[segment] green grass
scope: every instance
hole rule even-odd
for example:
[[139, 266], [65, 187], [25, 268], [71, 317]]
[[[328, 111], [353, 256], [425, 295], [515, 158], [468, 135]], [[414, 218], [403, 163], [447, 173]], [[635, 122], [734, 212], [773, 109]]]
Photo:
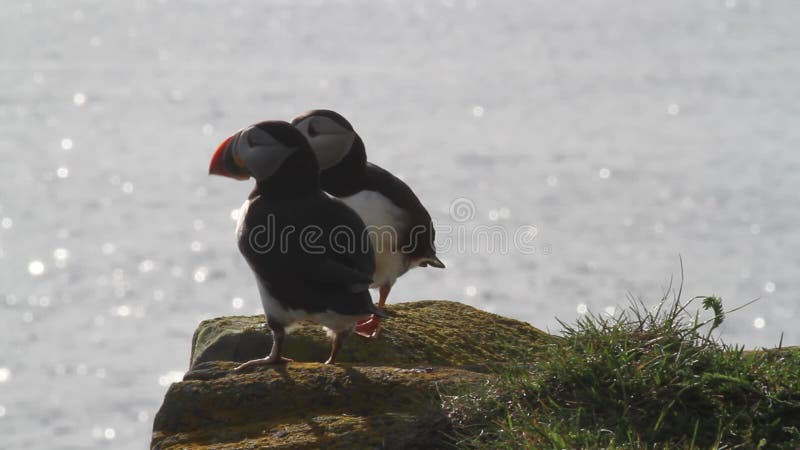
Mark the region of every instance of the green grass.
[[[564, 324], [563, 337], [537, 351], [529, 361], [500, 368], [495, 381], [480, 388], [444, 396], [444, 404], [453, 427], [452, 442], [459, 448], [555, 449], [570, 448], [702, 448], [800, 448], [800, 350], [780, 348], [762, 351], [748, 352], [715, 339], [712, 332], [725, 318], [720, 298], [708, 297], [681, 301], [679, 291], [675, 299], [664, 298], [656, 309], [649, 309], [641, 302], [631, 301], [631, 306], [616, 317], [586, 315], [572, 325]], [[699, 311], [692, 314], [688, 309], [702, 306], [713, 317], [701, 321]]]

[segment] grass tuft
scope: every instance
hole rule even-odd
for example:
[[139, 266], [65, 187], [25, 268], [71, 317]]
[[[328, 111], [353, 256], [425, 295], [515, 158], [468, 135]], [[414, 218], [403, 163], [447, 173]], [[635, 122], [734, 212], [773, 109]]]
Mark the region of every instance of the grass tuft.
[[[746, 353], [742, 347], [726, 345], [714, 337], [712, 331], [724, 322], [726, 314], [719, 297], [698, 297], [682, 302], [679, 294], [671, 300], [665, 296], [655, 308], [647, 308], [643, 302], [633, 300], [627, 309], [612, 317], [588, 314], [572, 324], [561, 323], [564, 337], [553, 342], [529, 361], [503, 367], [494, 381], [476, 389], [444, 396], [444, 403], [453, 427], [453, 442], [460, 448], [556, 449], [569, 448], [732, 448], [799, 448], [800, 437], [800, 350], [780, 348]], [[700, 320], [699, 310], [692, 314], [688, 310], [699, 299], [702, 308], [713, 313], [712, 319]]]

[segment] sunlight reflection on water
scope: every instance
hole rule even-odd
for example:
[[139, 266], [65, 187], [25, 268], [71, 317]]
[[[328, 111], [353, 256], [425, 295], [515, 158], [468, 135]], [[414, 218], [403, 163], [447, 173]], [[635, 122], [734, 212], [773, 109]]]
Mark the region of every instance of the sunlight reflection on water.
[[[503, 2], [501, 6], [472, 0], [403, 5], [399, 2], [259, 3], [244, 7], [178, 2], [25, 2], [0, 14], [0, 25], [15, 38], [0, 41], [0, 79], [7, 88], [0, 106], [0, 149], [5, 150], [0, 183], [0, 325], [5, 332], [0, 418], [16, 431], [2, 442], [10, 448], [33, 448], [49, 437], [69, 448], [146, 447], [153, 417], [167, 386], [183, 373], [196, 320], [220, 315], [261, 313], [253, 277], [233, 243], [233, 225], [252, 184], [207, 176], [208, 158], [221, 140], [248, 123], [271, 118], [287, 119], [309, 107], [329, 107], [342, 111], [361, 133], [371, 160], [407, 180], [436, 219], [452, 225], [449, 207], [456, 198], [468, 199], [474, 208], [466, 225], [533, 226], [536, 254], [442, 253], [446, 271], [416, 269], [397, 281], [389, 301], [440, 298], [458, 300], [558, 332], [557, 316], [569, 323], [583, 313], [620, 314], [629, 292], [652, 303], [660, 298], [673, 274], [675, 287], [684, 257], [687, 295], [720, 294], [729, 308], [761, 296], [761, 300], [729, 317], [719, 330], [727, 342], [774, 346], [783, 330], [786, 345], [800, 341], [796, 325], [800, 242], [796, 196], [800, 189], [798, 60], [786, 52], [798, 36], [797, 3], [723, 0], [654, 2]], [[50, 426], [59, 416], [72, 418], [68, 427]], [[200, 28], [208, 45], [196, 45]]]

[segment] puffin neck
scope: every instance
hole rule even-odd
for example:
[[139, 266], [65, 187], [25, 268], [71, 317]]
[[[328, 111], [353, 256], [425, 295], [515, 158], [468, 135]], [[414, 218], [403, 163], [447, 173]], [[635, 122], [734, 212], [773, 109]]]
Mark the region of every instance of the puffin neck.
[[318, 168], [315, 159], [310, 151], [296, 154], [285, 161], [280, 169], [267, 179], [257, 180], [255, 191], [266, 198], [282, 199], [300, 197], [319, 190]]
[[346, 157], [335, 166], [322, 170], [319, 176], [321, 188], [328, 193], [337, 197], [343, 197], [352, 195], [363, 189], [365, 183], [366, 169], [366, 154], [363, 142], [357, 134], [356, 139]]
[[364, 170], [359, 170], [355, 171], [340, 165], [325, 170], [320, 173], [320, 182], [321, 188], [330, 194], [337, 197], [344, 197], [352, 195], [362, 190], [364, 185]]
[[301, 197], [320, 190], [318, 180], [310, 177], [287, 176], [284, 174], [279, 174], [266, 180], [260, 180], [256, 182], [255, 190], [261, 197], [269, 199], [287, 199]]

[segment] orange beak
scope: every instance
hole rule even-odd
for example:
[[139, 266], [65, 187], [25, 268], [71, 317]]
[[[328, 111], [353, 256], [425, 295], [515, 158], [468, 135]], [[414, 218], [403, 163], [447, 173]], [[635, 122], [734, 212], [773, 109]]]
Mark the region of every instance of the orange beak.
[[240, 180], [245, 180], [251, 177], [249, 175], [242, 173], [235, 173], [228, 169], [225, 161], [229, 161], [234, 164], [233, 157], [229, 154], [230, 150], [230, 144], [238, 133], [229, 137], [218, 146], [217, 150], [213, 154], [209, 168], [209, 174], [224, 176]]

